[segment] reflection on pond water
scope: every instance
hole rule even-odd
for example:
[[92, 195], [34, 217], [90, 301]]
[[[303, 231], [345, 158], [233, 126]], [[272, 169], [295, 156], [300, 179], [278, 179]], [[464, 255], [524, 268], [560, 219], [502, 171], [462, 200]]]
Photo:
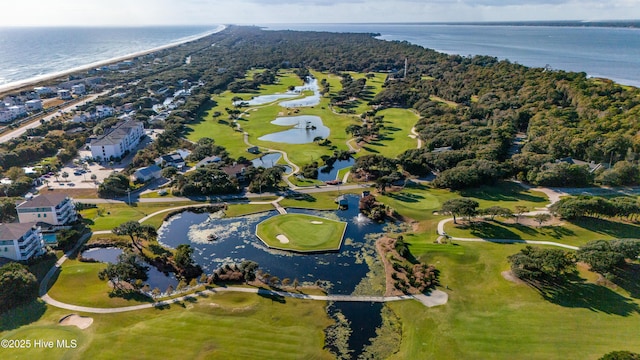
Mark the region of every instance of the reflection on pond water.
[[[252, 165], [257, 168], [257, 167], [270, 168], [276, 165], [282, 156], [280, 153], [269, 153], [251, 161]], [[294, 170], [288, 165], [279, 165], [285, 168], [285, 174], [289, 174]]]
[[[339, 160], [335, 162], [330, 168], [325, 165], [319, 168], [318, 175], [318, 180], [323, 181], [327, 181], [336, 180], [338, 175], [339, 171], [345, 168], [350, 167], [355, 163], [355, 159], [351, 158], [347, 160]], [[337, 180], [342, 180], [341, 178]]]
[[[149, 265], [149, 268], [147, 272], [148, 278], [145, 283], [148, 284], [151, 289], [157, 288], [162, 291], [165, 291], [170, 285], [175, 289], [178, 284], [178, 281], [173, 273], [166, 274], [159, 271], [156, 267]], [[110, 263], [116, 263], [118, 260], [118, 256], [123, 253], [122, 249], [114, 247], [109, 247], [107, 248], [94, 248], [86, 250], [81, 253], [82, 258], [88, 259], [92, 259], [96, 261]]]
[[270, 123], [283, 126], [294, 126], [291, 129], [262, 136], [257, 140], [294, 144], [301, 144], [312, 143], [315, 138], [318, 137], [325, 139], [330, 135], [330, 129], [324, 125], [321, 118], [317, 116], [303, 115], [302, 116], [284, 117], [280, 117]]

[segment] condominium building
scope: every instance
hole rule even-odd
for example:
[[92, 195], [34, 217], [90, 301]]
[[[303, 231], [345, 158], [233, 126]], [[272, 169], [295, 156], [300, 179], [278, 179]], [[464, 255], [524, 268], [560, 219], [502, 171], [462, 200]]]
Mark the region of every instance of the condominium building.
[[122, 158], [125, 153], [135, 149], [141, 139], [144, 135], [144, 128], [141, 122], [128, 120], [120, 123], [108, 130], [101, 136], [91, 141], [90, 146], [93, 158], [105, 161], [117, 158]]
[[42, 222], [53, 225], [66, 225], [77, 220], [77, 214], [75, 207], [71, 198], [64, 194], [58, 193], [45, 193], [27, 200], [16, 206], [19, 220], [20, 223], [38, 222]]
[[27, 260], [35, 256], [42, 255], [45, 251], [43, 239], [39, 228], [35, 222], [28, 223], [16, 223], [0, 224], [0, 257], [18, 261]]

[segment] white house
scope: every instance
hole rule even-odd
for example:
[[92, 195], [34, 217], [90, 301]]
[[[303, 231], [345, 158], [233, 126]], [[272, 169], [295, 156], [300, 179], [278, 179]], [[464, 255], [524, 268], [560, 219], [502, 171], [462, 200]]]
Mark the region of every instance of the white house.
[[13, 118], [17, 118], [21, 116], [27, 115], [27, 108], [23, 105], [13, 105], [15, 106], [11, 106], [7, 107], [7, 110], [15, 117]]
[[117, 124], [112, 128], [108, 130], [102, 135], [91, 141], [90, 146], [93, 159], [109, 160], [113, 158], [122, 158], [125, 152], [133, 150], [138, 144], [140, 140], [144, 135], [144, 128], [142, 123], [135, 121], [125, 121]]
[[6, 109], [0, 109], [0, 123], [6, 123], [11, 122], [14, 118], [12, 113]]
[[14, 223], [0, 224], [0, 257], [2, 257], [18, 261], [27, 260], [32, 257], [44, 254], [45, 250], [40, 228], [33, 222], [28, 223]]
[[71, 92], [76, 95], [84, 95], [86, 92], [86, 88], [84, 84], [76, 84], [78, 85], [73, 85], [71, 88]]
[[97, 105], [95, 111], [95, 118], [100, 119], [108, 117], [115, 115], [115, 109], [112, 107], [101, 105]]
[[162, 170], [159, 166], [154, 164], [150, 166], [141, 168], [135, 171], [132, 176], [133, 180], [139, 182], [146, 182], [153, 179], [157, 179], [161, 177]]
[[71, 91], [65, 89], [61, 89], [57, 91], [58, 97], [59, 98], [64, 100], [68, 100], [72, 99]]
[[16, 206], [19, 220], [21, 223], [34, 222], [42, 222], [53, 225], [65, 225], [77, 220], [77, 214], [72, 199], [66, 195], [61, 193], [44, 193], [25, 201]]
[[26, 102], [25, 101], [25, 106], [28, 111], [39, 111], [43, 109], [43, 104], [42, 100], [38, 99], [33, 99], [35, 100], [30, 100]]
[[49, 95], [54, 93], [52, 89], [48, 87], [35, 87], [34, 90], [39, 96]]

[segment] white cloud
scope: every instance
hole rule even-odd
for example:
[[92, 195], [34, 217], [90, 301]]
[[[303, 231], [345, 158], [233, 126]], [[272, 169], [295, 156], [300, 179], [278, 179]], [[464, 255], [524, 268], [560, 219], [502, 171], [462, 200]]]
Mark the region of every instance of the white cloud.
[[185, 24], [250, 23], [359, 22], [426, 22], [449, 21], [498, 21], [521, 20], [593, 19], [640, 19], [640, 0], [581, 1], [577, 0], [379, 0], [352, 0], [348, 1], [328, 0], [222, 0], [95, 0], [85, 1], [63, 0], [29, 0], [3, 3], [2, 25], [9, 26], [23, 25], [27, 26], [40, 25], [170, 25]]

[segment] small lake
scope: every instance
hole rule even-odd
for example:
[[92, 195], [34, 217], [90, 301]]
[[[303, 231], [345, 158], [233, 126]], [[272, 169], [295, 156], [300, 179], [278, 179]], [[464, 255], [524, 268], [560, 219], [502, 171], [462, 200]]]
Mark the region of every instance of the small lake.
[[[258, 167], [262, 167], [266, 169], [278, 165], [277, 162], [281, 159], [282, 155], [279, 153], [269, 153], [251, 161], [252, 165], [257, 168]], [[289, 174], [294, 170], [288, 165], [279, 165], [285, 167], [285, 174]]]
[[324, 125], [321, 118], [317, 116], [303, 115], [302, 116], [284, 117], [280, 117], [270, 123], [282, 126], [294, 126], [291, 129], [262, 136], [257, 140], [292, 144], [301, 144], [312, 143], [314, 138], [319, 137], [326, 139], [330, 134], [330, 129]]
[[249, 106], [255, 106], [262, 105], [274, 102], [280, 100], [290, 98], [298, 97], [300, 95], [292, 92], [288, 92], [284, 94], [277, 94], [265, 95], [257, 96], [249, 100], [245, 100], [233, 102], [233, 106], [241, 105], [239, 104], [243, 103]]
[[[157, 288], [163, 292], [166, 291], [169, 286], [171, 286], [175, 289], [179, 282], [173, 273], [166, 274], [161, 272], [154, 266], [148, 265], [149, 268], [147, 272], [148, 278], [145, 283], [148, 284], [151, 289]], [[83, 251], [81, 255], [83, 258], [90, 259], [101, 262], [112, 263], [116, 263], [118, 260], [118, 256], [123, 253], [122, 249], [114, 247], [107, 248], [94, 248]]]
[[[336, 180], [339, 171], [345, 168], [352, 167], [355, 162], [355, 159], [351, 158], [347, 160], [339, 160], [335, 162], [331, 167], [323, 166], [318, 169], [318, 180], [323, 181], [327, 181]], [[342, 180], [341, 178], [337, 180]]]
[[321, 96], [318, 85], [317, 79], [313, 78], [308, 78], [304, 85], [295, 87], [295, 92], [299, 93], [303, 91], [313, 91], [313, 95], [309, 96], [299, 99], [294, 99], [286, 101], [281, 102], [279, 106], [291, 108], [306, 107], [315, 106], [320, 104]]

